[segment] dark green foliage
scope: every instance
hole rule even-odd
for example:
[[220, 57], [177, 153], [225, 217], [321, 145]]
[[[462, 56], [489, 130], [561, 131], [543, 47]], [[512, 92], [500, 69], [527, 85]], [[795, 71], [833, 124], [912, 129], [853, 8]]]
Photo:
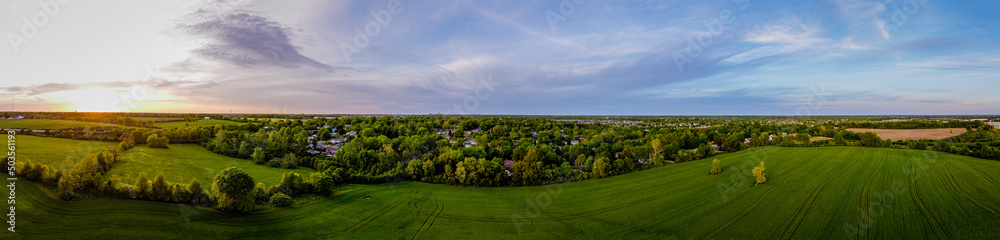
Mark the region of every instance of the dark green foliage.
[[223, 170], [215, 177], [213, 185], [213, 191], [219, 204], [219, 209], [224, 211], [237, 212], [246, 212], [252, 210], [254, 202], [251, 193], [255, 186], [253, 178], [245, 173], [239, 168], [232, 167]]
[[287, 207], [291, 205], [292, 201], [291, 197], [280, 192], [277, 193], [270, 197], [270, 203], [275, 206], [278, 207]]

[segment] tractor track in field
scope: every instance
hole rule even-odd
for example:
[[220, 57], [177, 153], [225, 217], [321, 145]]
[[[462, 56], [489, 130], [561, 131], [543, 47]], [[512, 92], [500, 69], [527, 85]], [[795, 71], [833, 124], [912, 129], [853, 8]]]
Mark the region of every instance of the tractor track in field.
[[[885, 154], [879, 164], [872, 173], [868, 177], [863, 187], [860, 195], [859, 208], [863, 210], [867, 210], [869, 206], [869, 194], [871, 187], [874, 178], [877, 174], [883, 167], [889, 155]], [[858, 225], [860, 228], [864, 216], [859, 214], [858, 221]], [[858, 231], [856, 239], [861, 239], [862, 235], [862, 231]], [[867, 239], [869, 235], [864, 235], [865, 239]]]
[[[660, 198], [664, 196], [687, 190], [713, 180], [714, 179], [707, 179], [707, 180], [692, 184], [682, 188], [633, 201], [623, 204], [611, 206], [593, 211], [555, 217], [543, 217], [533, 218], [532, 221], [553, 221], [573, 219], [599, 214], [627, 207], [640, 206], [640, 205]], [[512, 223], [517, 221], [507, 218], [483, 217], [471, 217], [451, 215], [444, 214], [438, 217], [455, 220], [463, 220], [487, 222], [496, 222], [501, 223], [508, 222]], [[418, 209], [413, 209], [417, 212], [423, 212]]]
[[[941, 239], [941, 235], [944, 235], [944, 240], [949, 238], [937, 219], [926, 207], [923, 202], [916, 190], [917, 186], [914, 181], [910, 181], [910, 193], [920, 212], [927, 224], [931, 226], [932, 230], [935, 234], [938, 239]], [[917, 169], [913, 168], [911, 171], [911, 177], [915, 174]]]
[[960, 162], [965, 165], [979, 173], [979, 175], [988, 181], [993, 185], [996, 187], [1000, 187], [1000, 183], [996, 182], [993, 178], [988, 177], [989, 175], [982, 171], [982, 170], [963, 161], [954, 161], [956, 162]]
[[956, 181], [950, 172], [952, 170], [946, 166], [942, 166], [944, 172], [951, 186], [958, 191], [961, 196], [970, 202], [974, 204], [983, 210], [988, 212], [995, 217], [1000, 217], [996, 210], [985, 205], [971, 197]]
[[[444, 209], [444, 205], [442, 204], [436, 204], [435, 209], [430, 212], [427, 217], [422, 224], [413, 235], [411, 239], [416, 239], [419, 234], [421, 231], [425, 231], [430, 229], [433, 225], [434, 221], [436, 221], [437, 218]], [[429, 220], [430, 224], [427, 224]], [[426, 230], [425, 228], [426, 225]]]
[[367, 225], [372, 221], [380, 217], [393, 208], [399, 204], [404, 200], [415, 194], [412, 190], [410, 194], [400, 198], [386, 206], [369, 216], [364, 218], [358, 222], [349, 227], [344, 230], [346, 232], [354, 232]]
[[852, 166], [857, 163], [860, 158], [864, 155], [864, 150], [859, 148], [860, 152], [847, 166], [842, 168], [832, 176], [822, 183], [806, 200], [796, 215], [789, 224], [785, 231], [779, 239], [790, 239], [794, 235], [805, 216], [808, 212], [810, 207], [816, 200], [822, 191], [831, 181], [835, 179]]
[[[822, 164], [817, 164], [811, 168], [807, 172], [806, 170], [798, 171], [794, 172], [794, 175], [787, 177], [779, 184], [767, 190], [756, 200], [749, 206], [739, 213], [735, 215], [707, 235], [707, 238], [713, 238], [720, 233], [725, 229], [742, 219], [751, 212], [759, 206], [770, 193], [786, 185], [790, 180], [800, 176], [803, 174], [811, 171], [822, 166]], [[818, 161], [826, 161], [833, 157], [831, 156], [823, 160]]]
[[[659, 216], [660, 220], [644, 224], [613, 233], [607, 236], [610, 238], [616, 238], [621, 235], [625, 233], [629, 233], [634, 232], [639, 229], [641, 229], [667, 221], [669, 218], [674, 216], [686, 210], [691, 206], [695, 206], [703, 204], [711, 200], [715, 199], [714, 194], [696, 203], [686, 205], [682, 207], [663, 216]], [[727, 190], [734, 188], [740, 184], [731, 184]]]

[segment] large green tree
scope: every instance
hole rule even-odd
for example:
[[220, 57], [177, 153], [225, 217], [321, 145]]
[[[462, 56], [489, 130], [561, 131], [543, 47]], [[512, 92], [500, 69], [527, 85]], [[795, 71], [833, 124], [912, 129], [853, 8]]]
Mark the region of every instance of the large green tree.
[[219, 209], [231, 212], [247, 212], [253, 209], [254, 201], [250, 193], [254, 190], [255, 183], [252, 177], [239, 168], [231, 167], [221, 171], [214, 179], [213, 187], [213, 191], [219, 204]]

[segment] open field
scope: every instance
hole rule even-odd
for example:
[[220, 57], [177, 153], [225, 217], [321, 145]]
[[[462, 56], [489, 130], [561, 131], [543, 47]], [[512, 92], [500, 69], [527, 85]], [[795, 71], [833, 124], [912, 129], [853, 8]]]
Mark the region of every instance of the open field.
[[120, 126], [120, 125], [104, 123], [88, 122], [64, 120], [40, 119], [0, 119], [0, 128], [9, 129], [14, 128], [45, 129], [56, 129], [74, 127], [84, 127], [89, 126], [93, 127], [106, 126]]
[[152, 117], [133, 117], [133, 118], [144, 121], [164, 121], [181, 120], [181, 118], [170, 118]]
[[938, 140], [959, 135], [966, 132], [966, 129], [962, 128], [951, 128], [929, 129], [874, 129], [852, 128], [846, 129], [846, 130], [859, 133], [868, 132], [873, 132], [883, 139], [902, 140], [908, 139], [913, 140], [929, 139], [930, 140]]
[[59, 168], [62, 162], [68, 157], [72, 157], [75, 163], [81, 161], [85, 155], [96, 152], [103, 151], [107, 148], [114, 148], [118, 146], [118, 142], [90, 141], [66, 139], [62, 138], [41, 137], [22, 135], [15, 135], [16, 152], [19, 159], [26, 159], [34, 163], [40, 163], [49, 165], [53, 167]]
[[[111, 239], [152, 238], [217, 239], [221, 238], [290, 239], [345, 239], [350, 238], [413, 239], [465, 238], [484, 239], [537, 238], [554, 239], [629, 239], [640, 238], [673, 239], [705, 238], [804, 239], [848, 238], [855, 239], [997, 239], [1000, 235], [1000, 174], [1000, 162], [926, 151], [852, 147], [830, 147], [788, 148], [767, 147], [716, 156], [723, 164], [723, 174], [709, 176], [711, 161], [704, 160], [671, 165], [609, 178], [547, 186], [487, 188], [461, 187], [414, 182], [374, 185], [360, 185], [333, 198], [285, 209], [246, 214], [231, 214], [185, 205], [129, 200], [101, 200], [66, 202], [48, 197], [33, 185], [18, 185], [18, 236], [32, 235], [32, 239], [91, 238]], [[753, 187], [748, 168], [759, 161], [766, 161], [768, 183]]]
[[121, 177], [124, 183], [133, 183], [140, 172], [145, 172], [151, 180], [158, 172], [163, 172], [169, 182], [188, 184], [192, 178], [198, 178], [203, 185], [210, 186], [213, 179], [221, 170], [230, 167], [239, 167], [253, 177], [256, 182], [263, 182], [269, 186], [279, 183], [284, 172], [295, 172], [307, 178], [315, 171], [309, 168], [299, 167], [292, 169], [275, 168], [254, 164], [249, 160], [234, 158], [216, 154], [196, 144], [170, 144], [169, 149], [149, 148], [144, 145], [138, 145], [134, 148], [126, 151], [121, 157], [122, 161], [114, 165], [109, 174], [115, 174]]
[[829, 140], [833, 140], [833, 138], [818, 136], [820, 137], [812, 137], [811, 136], [810, 141], [818, 141]]
[[224, 120], [210, 119], [212, 120], [199, 120], [191, 122], [187, 122], [181, 121], [171, 122], [155, 123], [154, 125], [158, 127], [167, 128], [175, 128], [186, 127], [191, 126], [189, 127], [206, 126], [213, 126], [219, 124], [223, 125], [228, 124], [239, 124], [239, 122]]

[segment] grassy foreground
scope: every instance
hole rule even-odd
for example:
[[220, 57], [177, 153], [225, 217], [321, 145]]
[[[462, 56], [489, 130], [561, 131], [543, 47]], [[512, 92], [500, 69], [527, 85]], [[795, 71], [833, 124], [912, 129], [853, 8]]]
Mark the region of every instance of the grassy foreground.
[[128, 183], [135, 182], [139, 173], [145, 172], [149, 178], [155, 177], [157, 173], [163, 172], [167, 180], [173, 183], [188, 184], [192, 178], [197, 178], [205, 186], [209, 186], [216, 175], [222, 170], [229, 167], [239, 167], [254, 178], [255, 182], [263, 182], [269, 186], [279, 183], [284, 172], [295, 172], [307, 178], [315, 171], [309, 168], [299, 167], [292, 169], [276, 168], [255, 164], [250, 160], [228, 157], [214, 153], [196, 144], [170, 144], [169, 149], [149, 148], [144, 144], [123, 152], [120, 162], [115, 164], [108, 173], [121, 177], [123, 182]]
[[[549, 186], [485, 188], [459, 187], [412, 182], [358, 186], [333, 198], [285, 209], [238, 215], [184, 205], [126, 200], [100, 200], [68, 202], [53, 199], [34, 186], [18, 182], [18, 226], [15, 238], [34, 239], [96, 238], [103, 239], [179, 239], [321, 239], [334, 238], [427, 239], [431, 238], [490, 239], [530, 238], [535, 239], [624, 239], [645, 238], [668, 239], [711, 238], [796, 239], [997, 239], [1000, 234], [1000, 180], [1000, 162], [926, 151], [850, 147], [794, 148], [767, 147], [718, 156], [723, 163], [723, 174], [709, 176], [711, 161], [688, 162], [614, 177]], [[753, 187], [749, 169], [759, 161], [766, 161], [768, 183]]]

